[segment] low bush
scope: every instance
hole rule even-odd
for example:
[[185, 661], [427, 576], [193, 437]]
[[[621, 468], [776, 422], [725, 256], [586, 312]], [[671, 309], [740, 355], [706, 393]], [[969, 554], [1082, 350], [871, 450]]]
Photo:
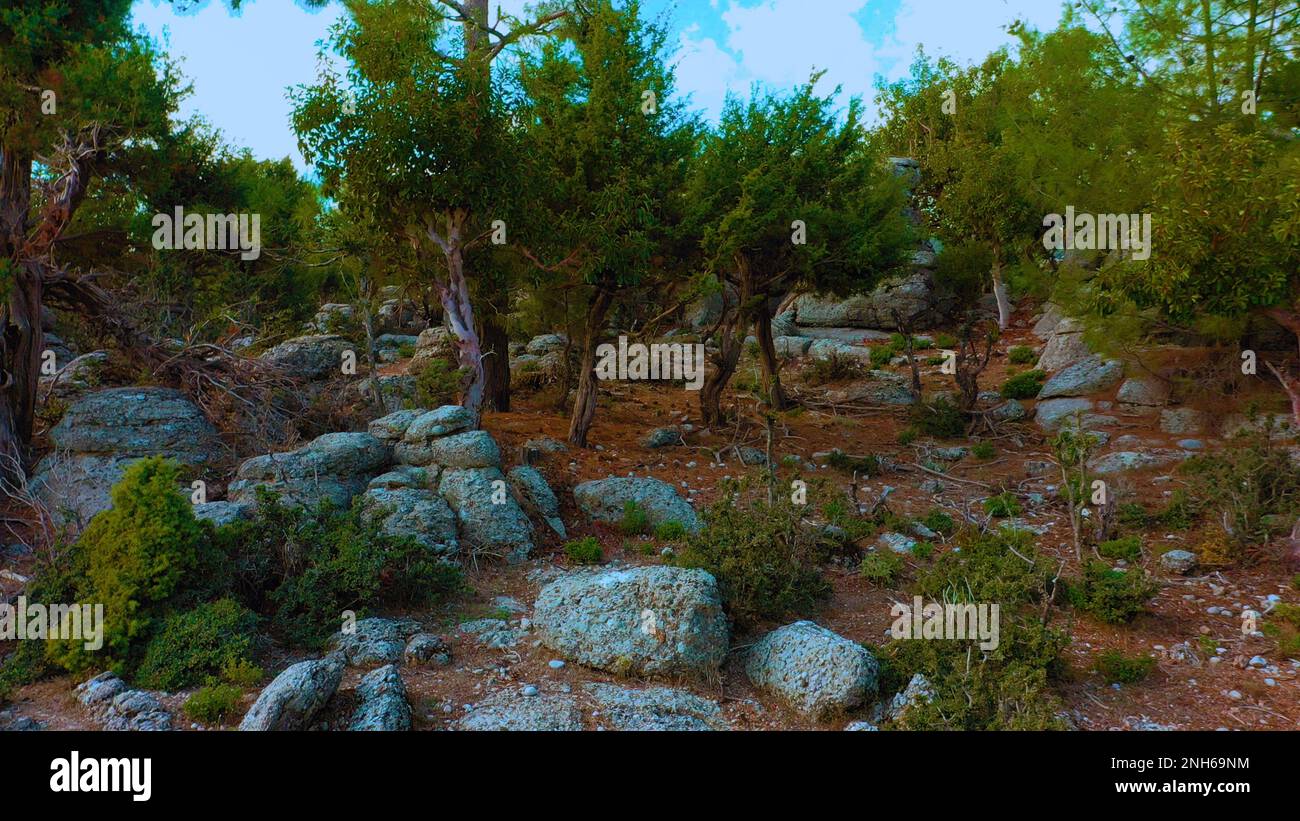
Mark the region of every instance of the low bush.
[[970, 452], [976, 458], [982, 460], [991, 460], [996, 454], [996, 449], [990, 442], [979, 442], [971, 447]]
[[911, 422], [915, 428], [926, 435], [937, 438], [956, 438], [964, 435], [967, 427], [967, 419], [954, 402], [944, 394], [927, 401], [913, 405], [910, 412]]
[[749, 626], [762, 619], [782, 619], [789, 614], [807, 614], [832, 591], [820, 570], [828, 554], [820, 533], [803, 522], [807, 506], [794, 504], [788, 493], [777, 493], [770, 505], [762, 493], [750, 494], [747, 483], [727, 482], [718, 501], [704, 513], [706, 526], [698, 533], [690, 535], [674, 564], [708, 570], [717, 580], [724, 603], [737, 624]]
[[1101, 542], [1098, 546], [1098, 551], [1102, 557], [1114, 560], [1122, 560], [1130, 562], [1135, 562], [1141, 560], [1142, 550], [1142, 542], [1140, 536], [1132, 535], [1117, 539]]
[[674, 542], [682, 540], [687, 534], [687, 528], [680, 522], [671, 520], [662, 523], [654, 529], [655, 538], [661, 541]]
[[923, 517], [919, 520], [921, 524], [933, 532], [946, 536], [951, 536], [956, 530], [956, 525], [951, 515], [939, 509], [932, 509]]
[[135, 676], [136, 682], [150, 689], [175, 690], [197, 685], [236, 662], [248, 662], [256, 635], [258, 617], [242, 605], [230, 599], [222, 599], [214, 602], [200, 605], [188, 611], [173, 614], [163, 620], [145, 648], [143, 659]]
[[1088, 564], [1081, 579], [1071, 582], [1067, 587], [1070, 602], [1075, 608], [1090, 613], [1102, 621], [1111, 624], [1124, 624], [1130, 622], [1145, 610], [1146, 603], [1158, 592], [1160, 586], [1139, 570], [1116, 570], [1101, 562], [1094, 561]]
[[565, 555], [577, 565], [592, 565], [597, 564], [603, 559], [603, 551], [597, 539], [591, 535], [582, 539], [569, 541], [564, 546]]
[[885, 586], [892, 586], [905, 566], [901, 557], [891, 552], [882, 551], [869, 553], [862, 559], [859, 570], [861, 576], [871, 582]]
[[208, 725], [220, 724], [226, 717], [234, 714], [239, 708], [242, 698], [242, 691], [234, 685], [213, 681], [192, 694], [183, 706], [183, 713], [192, 720]]
[[[852, 355], [831, 351], [824, 357], [811, 359], [803, 372], [804, 381], [813, 385], [818, 385], [864, 378], [865, 370], [860, 359]], [[881, 348], [873, 348], [870, 355], [872, 364], [876, 364], [876, 351]]]
[[1010, 377], [1001, 386], [1000, 393], [1003, 398], [1020, 400], [1035, 398], [1041, 390], [1047, 374], [1041, 370], [1030, 370]]
[[1037, 358], [1037, 354], [1033, 348], [1028, 346], [1014, 346], [1008, 350], [1008, 360], [1014, 364], [1029, 364], [1035, 362]]
[[631, 536], [647, 534], [650, 530], [648, 515], [633, 499], [625, 502], [623, 514], [619, 524], [620, 531], [625, 535]]
[[1156, 660], [1148, 655], [1140, 655], [1129, 656], [1118, 650], [1107, 650], [1100, 654], [1096, 663], [1096, 669], [1103, 677], [1107, 684], [1133, 684], [1146, 679], [1155, 668]]
[[1014, 494], [1008, 490], [998, 495], [984, 499], [983, 508], [986, 514], [996, 518], [1005, 518], [1017, 516], [1021, 513], [1022, 509]]

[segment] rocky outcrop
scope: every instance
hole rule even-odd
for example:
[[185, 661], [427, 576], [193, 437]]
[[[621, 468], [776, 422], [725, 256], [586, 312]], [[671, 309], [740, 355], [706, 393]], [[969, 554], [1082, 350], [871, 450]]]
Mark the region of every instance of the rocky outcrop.
[[505, 478], [498, 467], [480, 468], [446, 469], [441, 474], [439, 491], [457, 515], [461, 543], [468, 545], [475, 553], [502, 556], [511, 562], [523, 561], [533, 549], [532, 525], [517, 502], [506, 490]]
[[1076, 320], [1066, 318], [1061, 320], [1049, 336], [1036, 366], [1038, 369], [1051, 373], [1066, 367], [1091, 355], [1091, 351], [1083, 339], [1083, 325]]
[[292, 376], [309, 380], [321, 380], [342, 372], [343, 356], [346, 351], [356, 352], [356, 346], [340, 335], [320, 334], [299, 337], [287, 340], [263, 353], [260, 358], [264, 362]]
[[528, 732], [547, 731], [573, 732], [583, 730], [583, 717], [575, 699], [569, 696], [536, 694], [528, 695], [515, 691], [499, 691], [473, 707], [474, 709], [456, 723], [456, 729], [466, 731], [524, 731]]
[[818, 720], [825, 720], [861, 705], [876, 693], [879, 668], [877, 660], [866, 648], [809, 621], [800, 621], [775, 630], [759, 641], [750, 652], [745, 672], [756, 687], [776, 695], [795, 709]]
[[373, 670], [363, 677], [356, 688], [357, 706], [348, 725], [349, 731], [407, 731], [411, 729], [412, 718], [405, 685], [394, 664], [390, 664]]
[[388, 465], [389, 453], [384, 443], [367, 433], [353, 433], [342, 432], [322, 435], [307, 445], [294, 451], [256, 456], [242, 463], [228, 489], [230, 501], [256, 503], [256, 489], [260, 487], [278, 494], [285, 503], [313, 507], [326, 497], [340, 507], [347, 507], [354, 496], [364, 490], [371, 477]]
[[543, 520], [560, 538], [567, 538], [567, 532], [560, 515], [558, 500], [543, 476], [536, 468], [524, 465], [511, 469], [507, 476], [508, 481], [517, 501], [528, 514]]
[[363, 514], [369, 519], [377, 519], [384, 534], [395, 537], [410, 537], [435, 553], [453, 557], [459, 550], [456, 516], [444, 499], [431, 489], [402, 487], [396, 488], [372, 487], [363, 494]]
[[1091, 355], [1068, 366], [1056, 373], [1045, 383], [1038, 396], [1040, 400], [1063, 397], [1072, 397], [1085, 396], [1101, 392], [1114, 386], [1123, 377], [1123, 364], [1113, 360], [1103, 360], [1100, 356]]
[[729, 729], [717, 703], [680, 689], [661, 687], [634, 689], [603, 683], [588, 683], [583, 687], [596, 703], [601, 721], [616, 730], [641, 732], [650, 731], [704, 731]]
[[801, 297], [794, 304], [797, 324], [801, 326], [866, 328], [896, 330], [895, 312], [901, 314], [904, 320], [919, 328], [929, 327], [942, 321], [952, 307], [951, 302], [938, 292], [931, 271], [921, 268], [906, 276], [883, 283], [870, 294], [841, 299], [812, 295]]
[[310, 728], [314, 718], [336, 692], [341, 682], [345, 664], [344, 656], [336, 653], [322, 659], [303, 661], [290, 666], [277, 676], [261, 693], [238, 726], [241, 731], [303, 730]]
[[536, 637], [567, 660], [622, 675], [714, 677], [727, 653], [729, 630], [714, 577], [703, 570], [670, 567], [643, 567], [617, 570], [575, 571], [543, 587], [534, 607], [533, 623]]
[[338, 632], [330, 639], [329, 648], [340, 652], [349, 666], [364, 667], [396, 663], [402, 661], [408, 637], [419, 631], [419, 624], [408, 620], [400, 621], [381, 618], [365, 618], [356, 622], [352, 629]]
[[218, 462], [225, 452], [216, 431], [197, 406], [177, 390], [151, 387], [145, 388], [115, 388], [94, 392], [73, 403], [49, 434], [56, 450], [38, 464], [31, 481], [32, 490], [58, 520], [79, 529], [95, 514], [111, 507], [110, 492], [129, 464], [143, 457], [162, 455], [194, 468]]
[[613, 524], [622, 521], [628, 501], [633, 502], [644, 511], [651, 526], [656, 527], [670, 521], [679, 523], [691, 531], [699, 530], [700, 522], [694, 510], [687, 501], [678, 496], [673, 487], [658, 479], [626, 477], [590, 481], [576, 486], [573, 491], [575, 503], [591, 520]]

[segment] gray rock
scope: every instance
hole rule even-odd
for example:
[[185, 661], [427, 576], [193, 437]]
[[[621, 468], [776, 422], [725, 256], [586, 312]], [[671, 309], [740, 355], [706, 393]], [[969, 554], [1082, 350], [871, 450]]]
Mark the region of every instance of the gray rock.
[[916, 544], [916, 539], [910, 537], [903, 534], [891, 532], [883, 533], [879, 538], [878, 544], [883, 547], [893, 552], [903, 554], [909, 553]]
[[797, 710], [819, 720], [825, 720], [859, 706], [875, 694], [879, 663], [867, 649], [809, 621], [800, 621], [775, 630], [759, 641], [750, 652], [746, 665], [746, 674], [756, 687], [776, 695]]
[[835, 357], [845, 357], [861, 360], [863, 364], [869, 363], [870, 350], [864, 346], [850, 344], [843, 341], [832, 339], [813, 339], [807, 350], [807, 356], [819, 360], [826, 360]]
[[390, 536], [411, 538], [440, 555], [453, 556], [458, 553], [457, 518], [445, 500], [432, 490], [408, 488], [370, 488], [362, 496], [363, 512], [367, 519], [380, 521], [380, 532]]
[[113, 697], [111, 704], [103, 715], [103, 726], [106, 731], [172, 731], [172, 716], [153, 693], [141, 690], [124, 690]]
[[410, 434], [395, 446], [394, 453], [399, 462], [415, 465], [437, 465], [449, 468], [499, 468], [501, 464], [501, 454], [497, 444], [487, 431], [475, 430], [430, 439], [423, 442], [414, 443], [409, 441]]
[[544, 454], [551, 454], [567, 452], [568, 447], [565, 443], [550, 437], [543, 437], [536, 439], [528, 439], [524, 446], [532, 450], [536, 450]]
[[1049, 339], [1065, 317], [1059, 306], [1052, 303], [1047, 303], [1043, 306], [1044, 310], [1032, 328], [1032, 333], [1040, 339], [1045, 341]]
[[349, 731], [409, 731], [411, 727], [411, 712], [404, 683], [395, 665], [390, 664], [372, 671], [361, 679], [356, 689], [359, 704], [353, 714], [348, 727]]
[[250, 504], [222, 500], [195, 505], [192, 508], [195, 518], [210, 521], [217, 527], [223, 527], [237, 522], [251, 519], [255, 511], [255, 507]]
[[596, 521], [615, 524], [622, 520], [627, 502], [632, 501], [645, 512], [651, 526], [656, 527], [670, 521], [676, 521], [692, 532], [699, 530], [700, 522], [693, 508], [671, 486], [660, 480], [651, 478], [612, 478], [581, 483], [573, 489], [575, 502], [586, 515]]
[[352, 497], [364, 489], [373, 475], [388, 464], [388, 449], [381, 441], [367, 433], [340, 432], [324, 434], [303, 447], [293, 451], [256, 456], [242, 463], [229, 487], [229, 497], [232, 502], [256, 502], [256, 488], [263, 487], [280, 495], [285, 503], [313, 506], [326, 497], [343, 508], [350, 504]]
[[1269, 437], [1274, 440], [1283, 439], [1296, 435], [1296, 431], [1291, 419], [1286, 416], [1267, 414], [1251, 418], [1244, 414], [1231, 414], [1224, 418], [1220, 425], [1220, 435], [1225, 438], [1232, 438], [1241, 433], [1268, 433]]
[[781, 357], [792, 358], [806, 356], [813, 342], [811, 338], [805, 336], [791, 335], [782, 335], [774, 338], [774, 346], [776, 354]]
[[1027, 417], [1028, 413], [1025, 408], [1019, 401], [1013, 399], [1006, 401], [987, 411], [988, 418], [996, 423], [1021, 421]]
[[1105, 361], [1098, 356], [1091, 356], [1064, 368], [1050, 378], [1044, 385], [1038, 396], [1040, 400], [1063, 397], [1085, 396], [1109, 389], [1123, 377], [1123, 363], [1113, 360]]
[[880, 708], [881, 715], [876, 720], [881, 721], [889, 721], [903, 728], [907, 728], [907, 716], [910, 710], [922, 703], [927, 703], [933, 699], [933, 690], [931, 685], [924, 675], [917, 673], [911, 679], [906, 687], [892, 698], [888, 705]]
[[511, 628], [506, 620], [493, 618], [484, 618], [463, 623], [459, 626], [460, 632], [476, 637], [479, 643], [486, 647], [497, 649], [504, 649], [515, 647], [520, 639], [520, 634]]
[[1195, 554], [1185, 550], [1176, 549], [1162, 554], [1160, 558], [1160, 564], [1166, 571], [1181, 575], [1185, 575], [1193, 571], [1198, 563]]
[[1117, 393], [1117, 399], [1120, 403], [1140, 406], [1159, 407], [1165, 405], [1168, 401], [1170, 392], [1169, 385], [1162, 381], [1152, 378], [1129, 378], [1124, 381]]
[[368, 426], [368, 432], [377, 439], [386, 444], [392, 445], [401, 440], [413, 422], [429, 412], [421, 409], [400, 410], [370, 422]]
[[457, 729], [464, 731], [551, 731], [570, 732], [583, 730], [583, 717], [575, 699], [569, 696], [549, 695], [538, 695], [526, 696], [519, 692], [501, 691], [487, 698], [456, 723]]
[[295, 377], [318, 380], [342, 373], [343, 355], [346, 351], [356, 351], [356, 346], [341, 336], [328, 334], [303, 336], [287, 340], [261, 354], [262, 361]]
[[443, 327], [427, 328], [419, 333], [415, 353], [408, 366], [408, 373], [419, 373], [436, 361], [441, 361], [447, 364], [452, 371], [456, 367], [457, 356], [454, 337]]
[[727, 653], [729, 630], [714, 577], [702, 570], [672, 567], [642, 567], [616, 570], [575, 571], [551, 583], [542, 590], [534, 606], [534, 629], [542, 643], [571, 661], [622, 675], [711, 677], [716, 674]]
[[39, 388], [41, 393], [65, 399], [81, 394], [92, 389], [98, 384], [100, 371], [109, 362], [109, 354], [104, 351], [94, 351], [75, 358], [66, 358], [70, 351], [49, 345], [47, 336], [47, 350], [54, 350], [59, 371], [52, 375], [39, 377]]
[[558, 500], [542, 475], [536, 468], [524, 465], [513, 468], [506, 476], [517, 500], [525, 512], [543, 520], [562, 538], [567, 538], [567, 532], [560, 515]]
[[108, 703], [121, 692], [127, 690], [126, 684], [114, 673], [110, 671], [105, 671], [75, 687], [75, 693], [78, 700], [83, 706], [92, 707]]
[[526, 349], [529, 354], [541, 356], [557, 351], [563, 351], [567, 343], [566, 337], [561, 334], [545, 334], [533, 338], [527, 345]]
[[278, 675], [261, 693], [241, 722], [239, 729], [243, 731], [300, 730], [307, 729], [316, 715], [335, 693], [341, 681], [346, 661], [342, 654], [334, 653], [322, 659], [303, 661], [290, 666]]
[[603, 683], [588, 683], [583, 686], [599, 706], [601, 715], [614, 729], [624, 731], [703, 731], [727, 729], [727, 724], [717, 703], [694, 695], [684, 690], [662, 687], [631, 689]]
[[909, 380], [901, 375], [886, 371], [873, 370], [869, 372], [867, 379], [853, 382], [843, 388], [827, 391], [826, 396], [829, 401], [836, 403], [850, 404], [861, 403], [887, 405], [908, 405], [915, 404], [916, 400], [911, 393]]
[[796, 321], [796, 312], [793, 310], [788, 310], [774, 317], [771, 323], [772, 335], [773, 339], [784, 337], [796, 336], [798, 332]]
[[418, 665], [428, 664], [445, 665], [450, 664], [452, 660], [451, 650], [439, 635], [428, 633], [419, 633], [411, 637], [405, 648], [404, 657], [406, 663]]
[[348, 329], [352, 327], [352, 321], [355, 313], [352, 305], [341, 303], [328, 303], [321, 306], [310, 324], [311, 328], [322, 334], [329, 334]]
[[120, 479], [128, 466], [142, 457], [163, 455], [190, 467], [213, 465], [221, 459], [224, 449], [217, 433], [198, 407], [178, 391], [164, 388], [113, 388], [89, 394], [74, 402], [49, 434], [55, 449], [36, 466], [30, 485], [33, 494], [52, 512], [57, 522], [78, 529], [97, 513], [111, 508], [110, 490]]
[[1210, 414], [1191, 408], [1181, 407], [1162, 410], [1160, 416], [1160, 428], [1163, 432], [1173, 435], [1184, 435], [1201, 433], [1213, 429], [1214, 419]]
[[1088, 414], [1095, 408], [1094, 404], [1091, 400], [1084, 398], [1062, 398], [1039, 402], [1035, 409], [1035, 424], [1047, 431], [1054, 432], [1077, 413], [1082, 414]]
[[1060, 370], [1091, 355], [1091, 351], [1083, 340], [1082, 325], [1075, 320], [1065, 319], [1058, 323], [1056, 330], [1049, 337], [1037, 363], [1036, 367], [1049, 373]]
[[936, 292], [933, 276], [929, 271], [921, 269], [901, 278], [892, 279], [879, 285], [871, 294], [843, 299], [808, 294], [795, 302], [796, 321], [800, 326], [853, 327], [896, 330], [895, 312], [900, 313], [905, 320], [922, 328], [942, 320], [949, 306]]
[[421, 490], [436, 489], [440, 475], [440, 470], [437, 466], [427, 467], [420, 467], [405, 465], [398, 465], [391, 470], [373, 478], [367, 483], [367, 490], [396, 490], [400, 489]]
[[356, 622], [354, 631], [340, 631], [330, 639], [329, 648], [340, 652], [350, 666], [368, 667], [399, 662], [403, 657], [407, 637], [418, 631], [418, 624], [408, 621], [398, 621], [381, 618], [365, 618]]
[[652, 430], [642, 440], [642, 446], [651, 449], [656, 449], [684, 444], [682, 437], [682, 431], [677, 427], [663, 427]]
[[476, 554], [499, 555], [512, 562], [522, 561], [533, 549], [532, 524], [512, 494], [497, 492], [505, 487], [505, 477], [497, 467], [483, 468], [451, 469], [443, 470], [438, 490], [457, 515], [460, 542]]
[[1096, 474], [1108, 474], [1138, 470], [1170, 464], [1181, 460], [1185, 456], [1177, 451], [1152, 450], [1143, 452], [1127, 451], [1117, 451], [1096, 458], [1090, 462], [1089, 468]]

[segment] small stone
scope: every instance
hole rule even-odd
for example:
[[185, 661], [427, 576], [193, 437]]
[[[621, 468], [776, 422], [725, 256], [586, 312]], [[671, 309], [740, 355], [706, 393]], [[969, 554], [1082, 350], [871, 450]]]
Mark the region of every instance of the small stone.
[[548, 662], [548, 666], [552, 669], [560, 669], [566, 666], [566, 662], [562, 660], [558, 659], [553, 659]]

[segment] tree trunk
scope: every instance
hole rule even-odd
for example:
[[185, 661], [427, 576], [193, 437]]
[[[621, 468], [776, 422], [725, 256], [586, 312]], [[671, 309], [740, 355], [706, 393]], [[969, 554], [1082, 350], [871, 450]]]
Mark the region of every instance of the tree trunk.
[[997, 304], [999, 329], [1004, 330], [1008, 327], [1011, 311], [1007, 290], [1001, 274], [1002, 262], [994, 262], [991, 274], [993, 285], [993, 293]]
[[743, 334], [749, 323], [749, 317], [754, 314], [765, 316], [767, 312], [765, 301], [761, 311], [756, 311], [752, 303], [753, 278], [747, 260], [737, 254], [736, 261], [738, 284], [738, 299], [735, 307], [729, 311], [726, 302], [725, 286], [723, 293], [723, 311], [719, 341], [719, 352], [711, 357], [715, 368], [706, 377], [700, 393], [700, 404], [702, 420], [709, 425], [722, 424], [724, 420], [721, 405], [722, 396], [736, 369], [743, 345]]
[[42, 281], [40, 268], [23, 260], [20, 256], [25, 243], [31, 184], [32, 162], [29, 156], [5, 146], [0, 148], [0, 266], [9, 281], [9, 298], [0, 311], [0, 476], [6, 481], [20, 480], [28, 465], [30, 440], [33, 426], [42, 339], [41, 316]]
[[774, 410], [785, 410], [789, 405], [780, 380], [780, 363], [776, 354], [772, 332], [772, 319], [765, 307], [755, 318], [754, 327], [759, 349], [759, 357], [762, 368], [763, 391], [770, 408]]
[[485, 393], [485, 377], [480, 340], [477, 331], [464, 268], [464, 251], [461, 232], [466, 215], [461, 211], [453, 211], [448, 217], [447, 238], [438, 238], [445, 255], [449, 276], [445, 283], [434, 281], [455, 342], [458, 366], [463, 370], [461, 385], [461, 405], [474, 414], [476, 428], [481, 417]]
[[485, 379], [485, 407], [500, 412], [508, 412], [510, 408], [511, 393], [510, 385], [509, 344], [508, 334], [495, 313], [489, 313], [484, 317], [482, 330], [483, 360]]
[[588, 308], [579, 379], [570, 420], [568, 440], [573, 447], [586, 448], [588, 434], [594, 419], [597, 397], [597, 379], [595, 374], [596, 354], [607, 314], [613, 300], [613, 292], [601, 287], [591, 296]]

